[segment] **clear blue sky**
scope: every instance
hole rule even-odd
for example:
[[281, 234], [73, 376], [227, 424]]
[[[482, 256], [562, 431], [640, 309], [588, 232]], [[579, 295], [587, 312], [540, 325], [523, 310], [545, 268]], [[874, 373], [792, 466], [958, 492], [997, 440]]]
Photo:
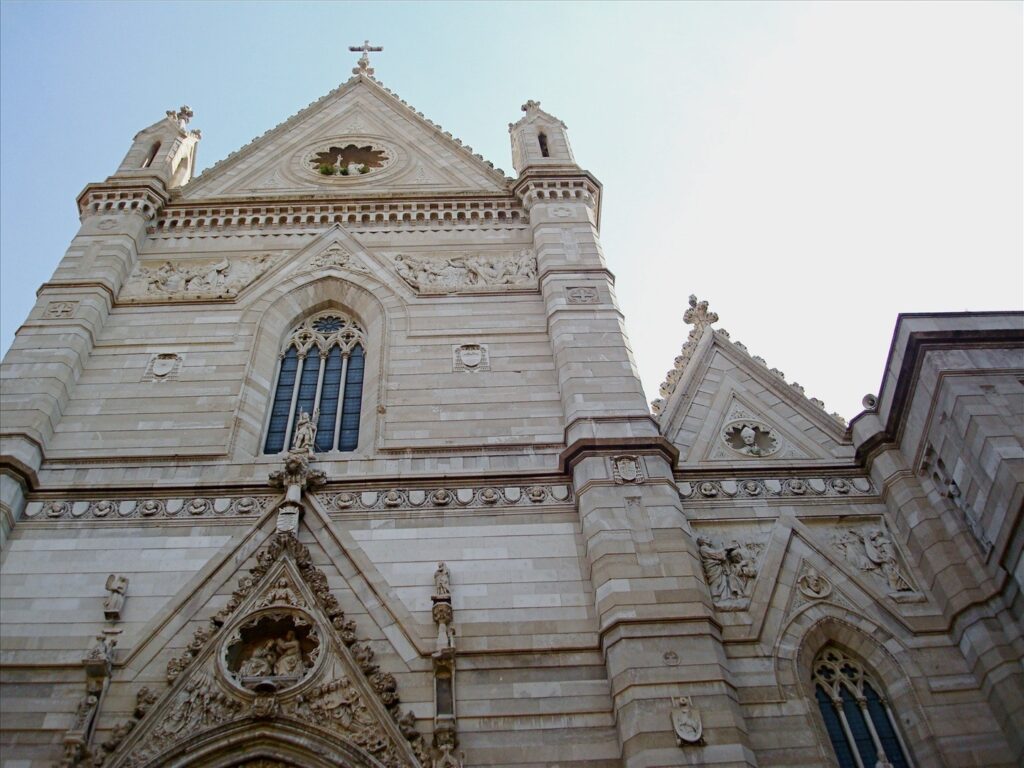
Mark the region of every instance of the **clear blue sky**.
[[35, 288], [49, 277], [78, 227], [74, 198], [85, 184], [113, 173], [136, 132], [186, 102], [203, 134], [198, 166], [207, 167], [347, 79], [355, 58], [346, 48], [367, 38], [386, 49], [373, 58], [379, 80], [511, 174], [506, 126], [529, 97], [568, 123], [576, 159], [605, 183], [603, 242], [646, 388], [651, 397], [687, 334], [681, 316], [690, 292], [709, 299], [734, 337], [848, 418], [858, 411], [861, 394], [876, 390], [897, 311], [1021, 308], [1024, 304], [1021, 3], [369, 3], [3, 2], [0, 27], [0, 349], [5, 350], [34, 302]]

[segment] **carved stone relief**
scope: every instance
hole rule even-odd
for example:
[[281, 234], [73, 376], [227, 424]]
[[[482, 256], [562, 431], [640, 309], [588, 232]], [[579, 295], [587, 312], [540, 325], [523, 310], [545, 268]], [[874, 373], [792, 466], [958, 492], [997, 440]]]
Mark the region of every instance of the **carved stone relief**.
[[758, 561], [767, 544], [760, 536], [745, 535], [742, 540], [703, 533], [697, 537], [698, 549], [709, 590], [716, 609], [723, 611], [743, 610], [749, 606], [755, 580], [758, 574]]
[[856, 523], [831, 532], [829, 539], [830, 543], [856, 573], [862, 574], [887, 593], [889, 597], [899, 602], [913, 602], [924, 601], [923, 597], [913, 584], [883, 520], [866, 523]]
[[700, 710], [692, 705], [692, 697], [672, 697], [671, 721], [677, 740], [677, 745], [681, 747], [703, 743], [703, 728]]
[[73, 317], [78, 304], [78, 301], [57, 301], [48, 303], [44, 311], [44, 317], [51, 319], [61, 319]]
[[453, 372], [477, 372], [490, 370], [490, 357], [487, 345], [470, 343], [471, 344], [453, 345], [452, 349], [453, 359]]
[[428, 508], [432, 506], [474, 507], [548, 505], [564, 505], [573, 503], [572, 489], [567, 485], [547, 485], [438, 489], [402, 489], [351, 491], [317, 494], [317, 500], [327, 508], [339, 512], [345, 512], [395, 508]]
[[567, 304], [596, 304], [600, 301], [598, 291], [596, 287], [584, 286], [579, 286], [575, 287], [568, 287], [565, 289]]
[[823, 599], [829, 596], [832, 591], [832, 584], [827, 578], [818, 572], [816, 568], [805, 563], [797, 580], [798, 590], [806, 597], [813, 600]]
[[120, 297], [121, 301], [134, 302], [232, 298], [266, 271], [272, 265], [273, 257], [269, 252], [236, 259], [225, 257], [218, 259], [168, 261], [157, 267], [137, 266], [125, 285]]
[[778, 478], [731, 480], [685, 481], [678, 483], [681, 498], [687, 500], [713, 500], [717, 498], [738, 498], [751, 497], [809, 499], [824, 497], [855, 496], [874, 495], [874, 489], [867, 477], [841, 478]]
[[183, 362], [182, 356], [176, 353], [167, 352], [155, 354], [150, 358], [142, 377], [141, 381], [160, 381], [176, 379]]
[[192, 517], [215, 518], [245, 517], [260, 514], [272, 503], [275, 497], [269, 496], [246, 496], [235, 498], [208, 498], [204, 497], [163, 499], [117, 500], [103, 499], [94, 501], [90, 500], [30, 502], [24, 514], [27, 519], [68, 520], [83, 519], [110, 520], [148, 518], [187, 518]]
[[336, 268], [341, 268], [353, 271], [365, 272], [366, 270], [353, 255], [339, 244], [335, 243], [311, 259], [309, 263], [310, 267], [315, 269]]
[[536, 288], [537, 276], [537, 262], [533, 254], [527, 249], [516, 253], [501, 253], [483, 252], [471, 254], [434, 255], [430, 256], [401, 254], [394, 257], [393, 261], [396, 272], [412, 287], [422, 294], [440, 294], [466, 292], [502, 290], [512, 288]]
[[617, 484], [638, 484], [645, 482], [642, 460], [639, 456], [631, 455], [623, 455], [610, 458], [613, 478]]
[[752, 420], [743, 420], [730, 423], [722, 430], [722, 439], [731, 450], [740, 455], [754, 457], [765, 457], [770, 456], [778, 452], [781, 444], [778, 435], [768, 426]]
[[[320, 640], [312, 619], [301, 611], [265, 613], [236, 629], [224, 644], [224, 662], [230, 680], [247, 689], [260, 693], [275, 693], [287, 690], [299, 682], [311, 671], [320, 649]], [[293, 604], [299, 600], [287, 587], [281, 587], [276, 595], [271, 593], [272, 604]]]

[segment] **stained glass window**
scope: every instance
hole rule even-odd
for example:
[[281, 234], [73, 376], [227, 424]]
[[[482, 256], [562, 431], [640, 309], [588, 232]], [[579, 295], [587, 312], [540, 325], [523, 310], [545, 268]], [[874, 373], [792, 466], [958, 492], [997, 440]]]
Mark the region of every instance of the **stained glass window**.
[[358, 442], [364, 371], [364, 335], [360, 326], [351, 319], [336, 311], [327, 311], [306, 319], [291, 332], [282, 349], [264, 448], [264, 453], [279, 453], [291, 445], [295, 426], [302, 413], [310, 414], [317, 428], [314, 444], [316, 452], [356, 450]]

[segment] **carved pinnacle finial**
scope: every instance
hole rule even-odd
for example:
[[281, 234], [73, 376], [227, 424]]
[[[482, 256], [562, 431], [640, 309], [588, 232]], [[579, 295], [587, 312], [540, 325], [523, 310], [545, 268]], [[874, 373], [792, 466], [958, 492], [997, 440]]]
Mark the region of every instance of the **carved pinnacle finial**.
[[655, 416], [660, 416], [682, 373], [695, 350], [706, 329], [719, 320], [719, 316], [714, 312], [709, 310], [707, 300], [699, 301], [695, 295], [691, 294], [688, 299], [689, 307], [684, 313], [683, 319], [686, 324], [694, 326], [690, 331], [687, 340], [682, 347], [680, 355], [675, 358], [674, 368], [666, 374], [666, 378], [659, 390], [662, 397], [652, 402], [652, 409]]
[[370, 52], [379, 52], [383, 51], [383, 46], [371, 46], [367, 39], [362, 46], [349, 46], [349, 50], [353, 52], [362, 52], [361, 56], [357, 62], [357, 66], [352, 71], [353, 74], [365, 74], [371, 76], [374, 74], [374, 70], [370, 65], [368, 54]]
[[690, 333], [690, 338], [692, 341], [697, 333], [696, 339], [699, 340], [699, 334], [703, 333], [704, 328], [718, 321], [719, 317], [715, 312], [708, 310], [708, 301], [698, 301], [696, 295], [692, 294], [689, 297], [689, 307], [684, 314], [684, 322], [695, 327]]
[[531, 99], [521, 106], [521, 110], [524, 112], [529, 112], [529, 111], [538, 109], [540, 106], [540, 102]]
[[193, 111], [188, 105], [182, 105], [179, 110], [167, 110], [166, 114], [168, 118], [178, 123], [179, 126], [183, 131], [195, 113]]

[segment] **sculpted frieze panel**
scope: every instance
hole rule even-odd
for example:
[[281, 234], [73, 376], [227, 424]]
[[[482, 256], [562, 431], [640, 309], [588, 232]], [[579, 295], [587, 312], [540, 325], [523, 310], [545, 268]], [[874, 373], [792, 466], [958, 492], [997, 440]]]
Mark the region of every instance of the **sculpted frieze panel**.
[[902, 557], [883, 519], [871, 521], [865, 521], [833, 526], [824, 532], [830, 545], [843, 559], [853, 572], [862, 575], [896, 602], [919, 602], [925, 599], [916, 587]]
[[105, 499], [95, 500], [48, 500], [44, 502], [30, 502], [25, 511], [25, 518], [33, 520], [108, 520], [150, 518], [221, 518], [253, 516], [262, 513], [277, 497], [262, 495], [231, 498], [197, 497], [189, 498], [122, 500]]
[[758, 529], [732, 530], [710, 530], [702, 528], [697, 532], [696, 541], [706, 580], [715, 608], [722, 611], [733, 611], [746, 609], [749, 605], [762, 554], [767, 547], [768, 532]]
[[804, 498], [811, 499], [825, 497], [861, 497], [875, 495], [875, 490], [867, 477], [840, 477], [824, 478], [811, 478], [721, 479], [682, 481], [678, 483], [681, 498], [688, 501], [710, 501], [737, 498]]
[[571, 488], [567, 484], [499, 487], [491, 486], [474, 488], [428, 489], [348, 490], [330, 493], [324, 492], [316, 495], [319, 502], [333, 512], [347, 512], [399, 508], [426, 508], [447, 506], [469, 508], [505, 506], [560, 505], [570, 504], [574, 500]]
[[140, 303], [180, 300], [225, 299], [233, 298], [273, 265], [274, 257], [269, 252], [238, 258], [223, 257], [214, 259], [166, 261], [158, 266], [137, 266], [125, 284], [120, 296], [121, 302]]
[[457, 253], [442, 255], [422, 255], [400, 254], [393, 257], [393, 264], [400, 277], [420, 294], [446, 294], [464, 292], [495, 291], [514, 289], [537, 289], [537, 264], [535, 256], [525, 248], [517, 253], [480, 252], [476, 253]]

